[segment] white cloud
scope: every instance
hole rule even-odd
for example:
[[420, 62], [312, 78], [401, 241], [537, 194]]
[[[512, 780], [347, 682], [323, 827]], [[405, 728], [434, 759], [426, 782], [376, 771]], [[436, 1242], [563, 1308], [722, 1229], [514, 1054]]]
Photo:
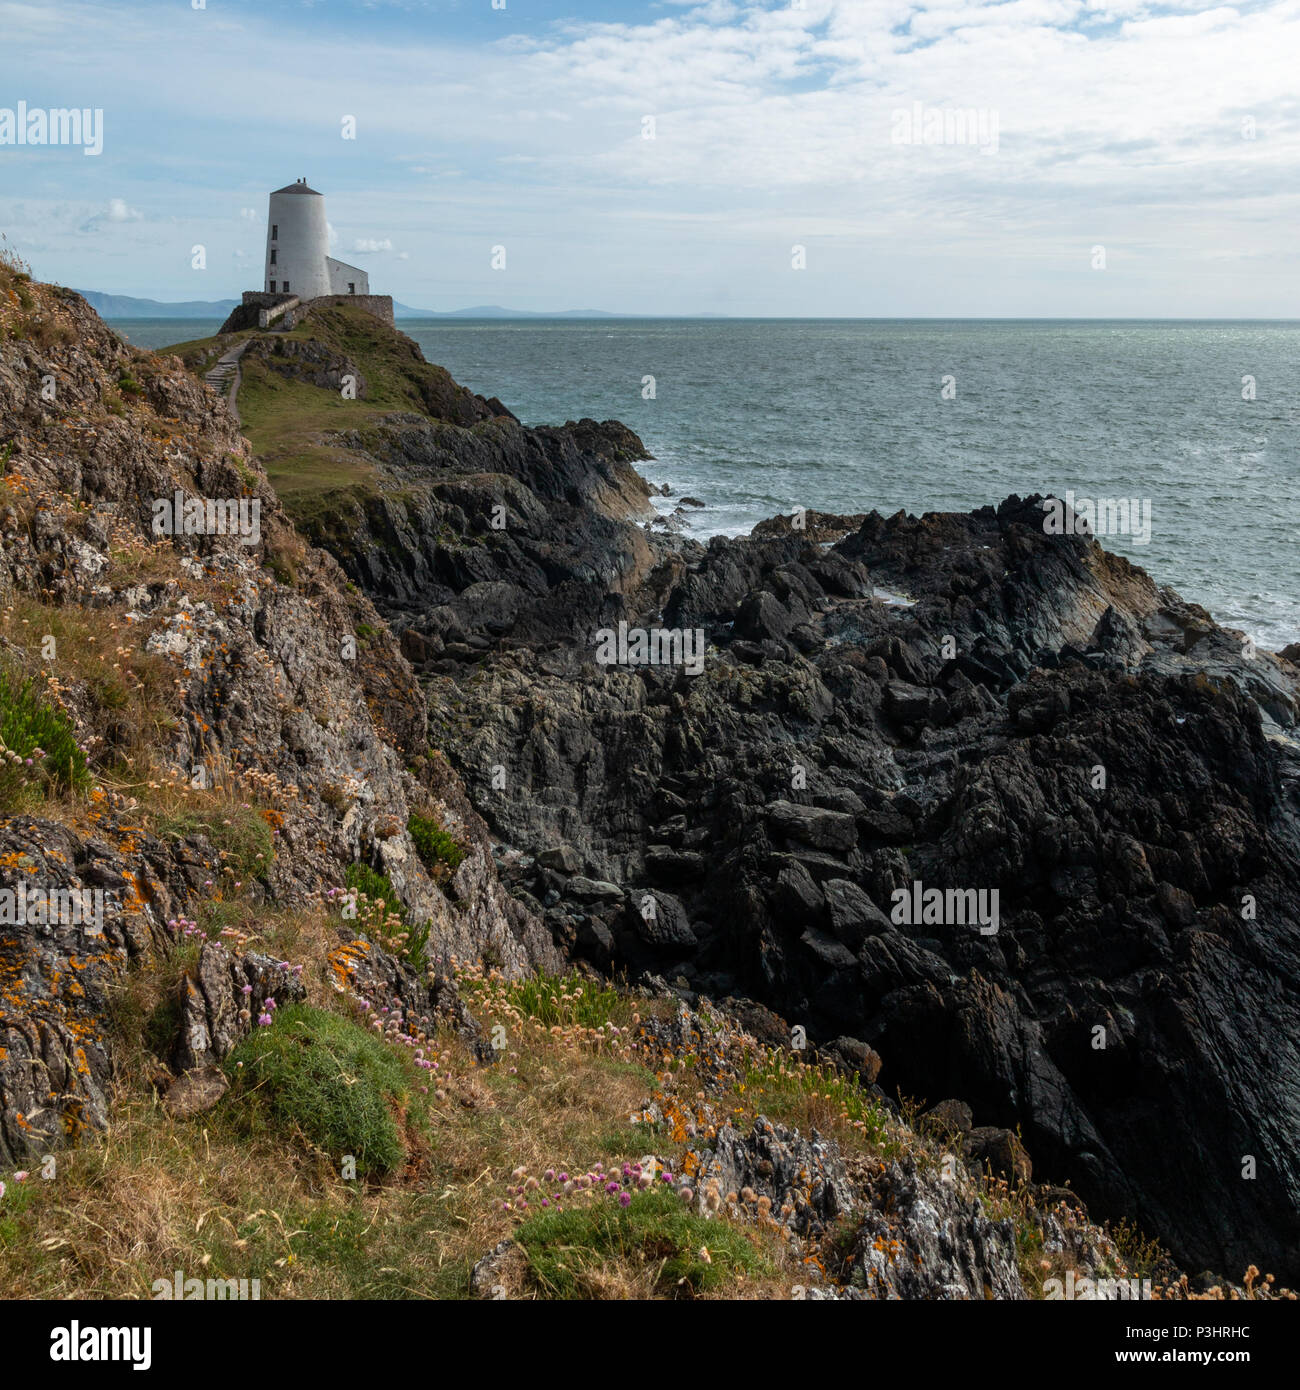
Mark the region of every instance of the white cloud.
[[[1294, 96], [1294, 54], [1300, 50], [1300, 0], [1234, 6], [1125, 0], [808, 0], [804, 9], [745, 0], [647, 7], [644, 22], [537, 25], [496, 41], [456, 44], [416, 25], [400, 43], [390, 29], [304, 27], [285, 66], [271, 19], [247, 11], [185, 15], [174, 30], [113, 1], [59, 6], [70, 75], [101, 84], [116, 187], [98, 192], [145, 210], [144, 230], [174, 218], [173, 230], [138, 252], [140, 275], [177, 257], [170, 242], [216, 240], [232, 206], [264, 206], [265, 190], [305, 173], [330, 199], [330, 244], [372, 253], [407, 246], [401, 297], [500, 299], [540, 307], [579, 302], [658, 311], [1091, 313], [1099, 282], [1077, 270], [1099, 239], [1111, 249], [1107, 308], [1115, 313], [1300, 313], [1293, 244], [1300, 207], [1300, 104]], [[892, 112], [912, 104], [998, 112], [998, 152], [892, 144]], [[51, 21], [33, 7], [0, 3], [0, 20], [17, 15], [6, 56], [35, 58]], [[6, 170], [5, 193], [33, 201], [67, 170], [31, 156]], [[769, 273], [801, 239], [811, 244], [807, 275]], [[319, 143], [345, 110], [358, 113], [360, 141]], [[484, 246], [511, 245], [509, 280], [489, 274]], [[74, 257], [93, 253], [44, 226], [35, 230]], [[129, 125], [147, 88], [150, 119]], [[642, 139], [643, 116], [655, 115], [655, 140]], [[226, 112], [219, 134], [199, 113]], [[383, 241], [363, 235], [375, 222], [389, 230]], [[1256, 120], [1257, 139], [1242, 138], [1244, 118]], [[238, 226], [256, 252], [256, 227]]]

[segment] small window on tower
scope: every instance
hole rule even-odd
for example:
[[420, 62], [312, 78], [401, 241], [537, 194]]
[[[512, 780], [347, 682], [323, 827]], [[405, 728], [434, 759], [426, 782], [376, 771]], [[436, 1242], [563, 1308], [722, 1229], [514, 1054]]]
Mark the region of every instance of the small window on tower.
[[349, 294], [355, 294], [355, 282], [349, 282]]
[[271, 238], [273, 241], [278, 240], [278, 224], [273, 224], [271, 231]]
[[277, 262], [277, 250], [273, 248], [270, 253], [270, 264], [274, 266]]
[[276, 293], [276, 282], [272, 279], [269, 283], [269, 293]]
[[286, 279], [283, 284], [283, 293], [289, 293], [290, 287], [289, 283]]

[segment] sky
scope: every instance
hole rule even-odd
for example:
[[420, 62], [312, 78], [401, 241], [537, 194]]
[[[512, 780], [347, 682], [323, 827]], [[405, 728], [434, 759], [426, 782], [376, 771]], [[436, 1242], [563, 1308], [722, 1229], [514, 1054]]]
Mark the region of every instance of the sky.
[[[23, 0], [0, 0], [0, 230], [41, 278], [81, 288], [168, 300], [217, 300], [262, 287], [267, 193], [302, 176], [325, 195], [335, 257], [367, 268], [373, 291], [438, 312], [488, 303], [523, 309], [772, 316], [1300, 317], [1300, 0], [1164, 5], [1132, 0], [428, 0]], [[4, 111], [38, 107], [103, 110], [103, 150], [4, 143]]]

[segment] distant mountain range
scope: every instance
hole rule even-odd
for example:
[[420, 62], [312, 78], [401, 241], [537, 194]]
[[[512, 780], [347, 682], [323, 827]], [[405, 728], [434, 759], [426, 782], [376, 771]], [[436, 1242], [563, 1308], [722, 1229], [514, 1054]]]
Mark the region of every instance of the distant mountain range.
[[[169, 302], [84, 290], [76, 290], [105, 320], [161, 318], [196, 319], [224, 319], [240, 301], [234, 300]], [[442, 312], [413, 308], [394, 301], [394, 314], [397, 319], [430, 318], [484, 318], [519, 319], [558, 318], [573, 319], [622, 317], [616, 314], [593, 309], [560, 311], [552, 313], [518, 310], [492, 305]]]
[[83, 290], [76, 290], [105, 320], [134, 318], [209, 318], [224, 319], [237, 304], [238, 300], [168, 302]]

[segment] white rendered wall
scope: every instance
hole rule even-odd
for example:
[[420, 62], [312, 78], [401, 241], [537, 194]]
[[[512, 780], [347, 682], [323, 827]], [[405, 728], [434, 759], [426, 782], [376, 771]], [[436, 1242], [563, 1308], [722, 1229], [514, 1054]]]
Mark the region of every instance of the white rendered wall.
[[[289, 282], [289, 292], [304, 300], [331, 293], [328, 266], [328, 235], [324, 199], [320, 194], [272, 193], [269, 200], [266, 264], [264, 283], [268, 289], [273, 282], [277, 292], [284, 292], [285, 281]], [[277, 252], [275, 265], [270, 264], [272, 249]], [[278, 231], [278, 236], [273, 240], [272, 231]]]
[[[328, 258], [328, 271], [330, 283], [330, 293], [335, 294], [343, 294], [354, 293], [358, 295], [366, 295], [370, 293], [368, 275], [365, 271], [332, 258]], [[356, 288], [349, 292], [349, 284], [353, 284]]]

